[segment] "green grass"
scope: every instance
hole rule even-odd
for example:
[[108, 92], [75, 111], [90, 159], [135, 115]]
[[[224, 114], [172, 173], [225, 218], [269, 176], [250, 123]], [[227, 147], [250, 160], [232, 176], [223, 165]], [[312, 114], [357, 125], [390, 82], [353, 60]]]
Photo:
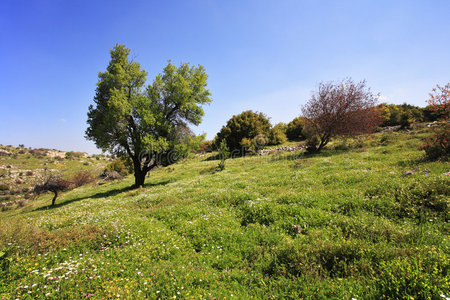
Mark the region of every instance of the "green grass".
[[[227, 160], [225, 171], [216, 172], [217, 160], [193, 159], [151, 172], [144, 188], [130, 191], [133, 178], [98, 186], [84, 186], [61, 195], [55, 208], [47, 208], [52, 195], [46, 195], [24, 207], [0, 213], [0, 247], [6, 255], [0, 256], [0, 295], [9, 298], [79, 298], [90, 296], [96, 299], [109, 298], [215, 298], [370, 299], [393, 298], [442, 299], [441, 294], [449, 297], [449, 278], [448, 207], [450, 179], [442, 174], [449, 171], [448, 164], [441, 162], [427, 162], [422, 160], [423, 153], [417, 149], [425, 132], [410, 134], [398, 133], [378, 134], [361, 143], [347, 140], [348, 147], [337, 146], [339, 141], [331, 145], [320, 155], [306, 156], [300, 152], [277, 155], [247, 157]], [[414, 170], [414, 175], [402, 177], [403, 171]]]

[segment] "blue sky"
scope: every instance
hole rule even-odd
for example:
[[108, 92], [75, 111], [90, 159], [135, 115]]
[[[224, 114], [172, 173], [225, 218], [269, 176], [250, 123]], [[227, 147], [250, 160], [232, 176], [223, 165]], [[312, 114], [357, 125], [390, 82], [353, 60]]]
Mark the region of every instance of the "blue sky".
[[208, 85], [214, 101], [205, 108], [205, 116], [201, 125], [193, 129], [198, 133], [206, 132], [211, 140], [231, 116], [248, 109], [264, 112], [271, 118], [272, 123], [288, 122], [300, 114], [300, 107], [307, 101], [319, 82], [351, 77], [355, 80], [365, 79], [374, 92], [380, 92], [386, 103], [408, 103], [424, 107], [429, 93], [436, 83], [442, 85], [450, 81], [450, 1], [343, 1], [299, 1], [119, 1], [1, 0], [0, 5], [0, 144], [23, 144], [27, 146], [98, 152], [94, 144], [84, 139], [88, 106], [92, 103], [99, 71], [104, 71], [109, 61], [109, 50], [117, 43], [125, 44], [149, 74], [148, 84], [170, 59], [175, 63], [184, 62], [203, 65], [209, 75]]

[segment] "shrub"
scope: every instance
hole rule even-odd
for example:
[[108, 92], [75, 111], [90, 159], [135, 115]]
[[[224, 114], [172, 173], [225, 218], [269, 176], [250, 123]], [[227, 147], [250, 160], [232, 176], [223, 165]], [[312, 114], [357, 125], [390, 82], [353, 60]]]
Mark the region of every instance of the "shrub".
[[0, 184], [0, 191], [8, 191], [10, 188], [11, 187], [7, 184]]
[[66, 152], [65, 157], [67, 159], [77, 159], [82, 157], [83, 153], [79, 152], [68, 151], [70, 152]]
[[110, 171], [114, 171], [118, 173], [122, 176], [125, 176], [132, 173], [133, 171], [133, 165], [130, 158], [128, 157], [117, 157], [119, 158], [115, 158], [112, 162], [107, 165], [106, 170]]
[[214, 150], [214, 141], [202, 141], [204, 142], [200, 145], [199, 150], [199, 151], [204, 152], [210, 152]]
[[210, 152], [214, 150], [214, 141], [204, 141], [200, 146], [199, 150], [202, 152]]
[[448, 122], [441, 127], [442, 128], [438, 128], [432, 129], [431, 135], [425, 139], [424, 144], [419, 148], [425, 151], [427, 159], [432, 160], [436, 160], [440, 158], [448, 158], [450, 154], [450, 126]]
[[409, 184], [394, 188], [393, 194], [396, 201], [398, 213], [400, 217], [407, 217], [425, 220], [430, 217], [437, 217], [446, 218], [448, 207], [447, 200], [450, 195], [450, 186], [446, 178], [439, 178], [420, 181], [415, 181]]
[[76, 187], [77, 187], [90, 183], [94, 181], [94, 178], [90, 172], [86, 171], [80, 171], [73, 176], [72, 181]]

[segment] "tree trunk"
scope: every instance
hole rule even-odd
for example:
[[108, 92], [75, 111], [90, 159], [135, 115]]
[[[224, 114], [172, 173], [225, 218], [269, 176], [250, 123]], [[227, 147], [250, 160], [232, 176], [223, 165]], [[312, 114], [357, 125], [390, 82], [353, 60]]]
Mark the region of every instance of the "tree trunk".
[[134, 168], [135, 183], [132, 187], [137, 188], [143, 186], [145, 181], [145, 175], [148, 173], [142, 168], [141, 167], [141, 162], [138, 157], [132, 157]]
[[145, 176], [146, 174], [140, 170], [137, 173], [136, 170], [134, 175], [135, 177], [135, 183], [133, 187], [136, 188], [143, 186], [145, 181]]
[[51, 206], [54, 206], [55, 204], [56, 199], [58, 194], [57, 191], [58, 190], [53, 190], [52, 192], [54, 193], [54, 197], [53, 197]]

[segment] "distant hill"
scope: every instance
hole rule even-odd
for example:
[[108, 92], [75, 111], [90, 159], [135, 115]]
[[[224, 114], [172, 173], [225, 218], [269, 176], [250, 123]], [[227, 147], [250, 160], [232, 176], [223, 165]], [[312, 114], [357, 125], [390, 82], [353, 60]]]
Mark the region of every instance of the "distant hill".
[[88, 171], [97, 176], [105, 167], [107, 163], [112, 158], [102, 155], [89, 155], [83, 152], [68, 152], [51, 149], [40, 148], [36, 149], [21, 147], [0, 145], [0, 203], [13, 203], [24, 199], [28, 199], [32, 197], [31, 193], [35, 184], [41, 181], [45, 178], [51, 175], [60, 175], [64, 178], [69, 179], [78, 172], [83, 171]]

